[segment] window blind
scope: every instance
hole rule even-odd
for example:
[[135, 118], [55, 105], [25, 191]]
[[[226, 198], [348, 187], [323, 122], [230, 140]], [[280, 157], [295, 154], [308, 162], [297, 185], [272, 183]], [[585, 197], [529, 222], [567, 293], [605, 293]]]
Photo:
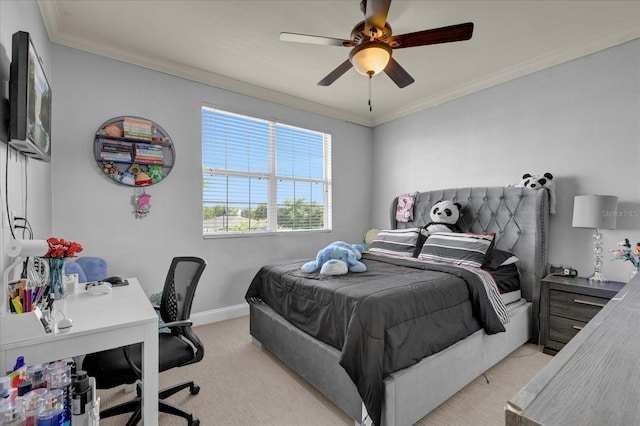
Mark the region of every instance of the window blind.
[[304, 230], [322, 230], [331, 229], [331, 135], [286, 124], [250, 117], [203, 106], [202, 112], [203, 225], [203, 233], [207, 235], [255, 232], [286, 232]]

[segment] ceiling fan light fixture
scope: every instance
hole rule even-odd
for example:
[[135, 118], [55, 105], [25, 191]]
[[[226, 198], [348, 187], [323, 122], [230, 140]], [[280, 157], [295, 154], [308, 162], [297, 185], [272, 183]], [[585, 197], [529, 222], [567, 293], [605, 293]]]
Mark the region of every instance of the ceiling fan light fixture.
[[373, 76], [383, 71], [389, 62], [392, 50], [390, 46], [383, 42], [375, 40], [364, 42], [353, 48], [350, 54], [349, 58], [352, 64], [358, 73], [367, 76]]

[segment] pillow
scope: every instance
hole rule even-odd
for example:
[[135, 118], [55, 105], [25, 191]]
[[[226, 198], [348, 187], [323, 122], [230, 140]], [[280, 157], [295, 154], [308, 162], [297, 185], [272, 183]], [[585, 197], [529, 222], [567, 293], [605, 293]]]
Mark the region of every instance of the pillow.
[[88, 282], [87, 278], [82, 267], [72, 260], [66, 257], [64, 260], [63, 274], [78, 274], [78, 283], [84, 283]]
[[83, 270], [86, 276], [86, 280], [90, 282], [95, 281], [100, 281], [107, 277], [107, 265], [105, 260], [99, 257], [84, 256], [78, 258], [76, 262]]
[[509, 252], [494, 248], [489, 254], [485, 262], [482, 267], [488, 270], [497, 270], [500, 266], [505, 266], [516, 263], [519, 260], [516, 256]]
[[518, 290], [520, 289], [520, 280], [518, 268], [514, 263], [502, 266], [501, 266], [493, 270], [489, 271], [496, 283], [501, 294], [503, 294]]
[[431, 234], [425, 242], [418, 256], [420, 259], [436, 261], [468, 266], [481, 267], [492, 248], [495, 234], [449, 233], [442, 232]]
[[[149, 298], [150, 302], [154, 305], [160, 306], [162, 297], [162, 291], [155, 293], [153, 293]], [[171, 329], [167, 327], [162, 327], [164, 328], [159, 328], [158, 332], [161, 333], [171, 333]], [[158, 318], [158, 324], [160, 325], [164, 324], [164, 320], [163, 322], [160, 312], [156, 309], [156, 314]]]
[[379, 232], [370, 244], [369, 252], [385, 254], [404, 257], [415, 257], [416, 253], [424, 239], [421, 228], [408, 228], [406, 229], [384, 230]]

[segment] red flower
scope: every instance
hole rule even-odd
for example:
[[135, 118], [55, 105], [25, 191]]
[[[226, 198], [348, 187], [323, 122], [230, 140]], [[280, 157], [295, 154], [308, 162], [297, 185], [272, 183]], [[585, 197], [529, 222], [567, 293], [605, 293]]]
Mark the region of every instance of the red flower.
[[82, 246], [78, 243], [71, 241], [67, 241], [63, 239], [59, 239], [54, 237], [50, 237], [47, 241], [49, 245], [49, 249], [47, 253], [44, 257], [54, 258], [65, 257], [72, 257], [83, 250]]

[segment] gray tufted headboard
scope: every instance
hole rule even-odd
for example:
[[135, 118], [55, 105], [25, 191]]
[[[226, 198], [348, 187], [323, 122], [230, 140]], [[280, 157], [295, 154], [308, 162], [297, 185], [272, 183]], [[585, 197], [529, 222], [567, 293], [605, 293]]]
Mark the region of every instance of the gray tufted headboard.
[[[476, 187], [472, 188], [457, 188], [424, 192], [418, 194], [414, 208], [414, 220], [410, 222], [396, 222], [395, 217], [397, 197], [393, 200], [391, 211], [391, 228], [406, 228], [423, 226], [431, 221], [429, 214], [432, 206], [440, 200], [450, 200], [462, 204], [462, 215], [457, 225], [465, 232], [483, 233], [496, 232], [496, 248], [511, 252], [519, 258], [518, 266], [521, 276], [521, 286], [522, 296], [533, 303], [534, 324], [538, 323], [540, 288], [540, 282], [548, 270], [548, 231], [549, 209], [548, 192], [544, 190], [535, 190], [517, 187]], [[537, 328], [533, 330], [534, 340], [537, 340]]]

